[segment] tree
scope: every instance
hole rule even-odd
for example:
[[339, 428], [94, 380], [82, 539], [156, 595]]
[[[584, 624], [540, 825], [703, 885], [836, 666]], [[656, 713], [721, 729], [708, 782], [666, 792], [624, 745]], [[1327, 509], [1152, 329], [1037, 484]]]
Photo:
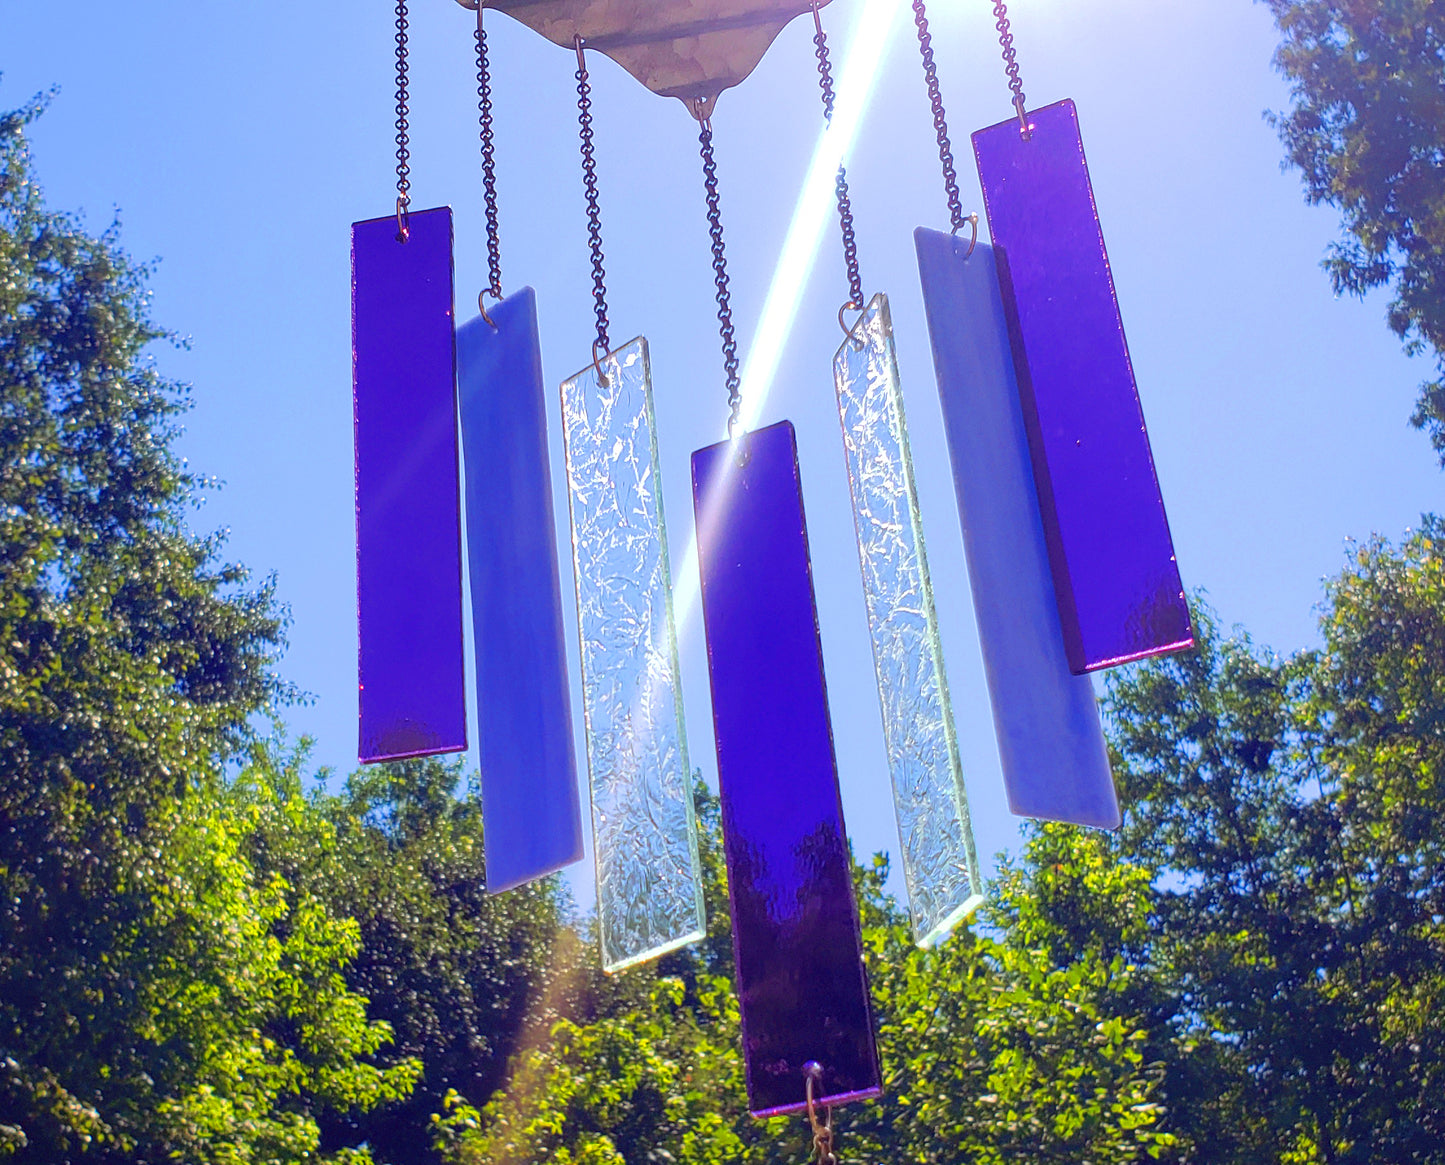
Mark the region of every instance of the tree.
[[312, 807], [340, 834], [339, 852], [324, 859], [314, 851], [286, 857], [274, 852], [268, 860], [310, 882], [335, 911], [355, 917], [362, 946], [344, 973], [351, 988], [368, 999], [371, 1017], [387, 1023], [396, 1037], [372, 1062], [391, 1068], [415, 1061], [423, 1072], [416, 1089], [383, 1105], [338, 1111], [322, 1123], [326, 1147], [369, 1146], [377, 1161], [405, 1165], [431, 1160], [432, 1118], [451, 1091], [480, 1105], [507, 1083], [506, 1066], [527, 1031], [545, 1026], [550, 984], [562, 973], [557, 949], [563, 904], [555, 877], [490, 897], [486, 892], [482, 821], [475, 787], [463, 792], [460, 762], [433, 758], [371, 767], [351, 775], [341, 796], [315, 795]]
[[1291, 164], [1301, 170], [1309, 203], [1334, 205], [1342, 212], [1347, 238], [1331, 247], [1324, 264], [1336, 292], [1358, 295], [1393, 282], [1387, 320], [1410, 354], [1433, 352], [1439, 375], [1423, 384], [1411, 423], [1427, 432], [1445, 467], [1445, 180], [1445, 14], [1437, 0], [1267, 0], [1283, 38], [1274, 61], [1292, 85], [1293, 107], [1287, 115], [1274, 118]]
[[1218, 1161], [1445, 1162], [1445, 921], [1440, 824], [1445, 815], [1445, 541], [1439, 521], [1430, 519], [1398, 549], [1373, 540], [1329, 588], [1321, 648], [1281, 661], [1258, 651], [1242, 633], [1226, 639], [1202, 610], [1198, 651], [1134, 669], [1112, 682], [1108, 701], [1126, 821], [1113, 846], [1150, 873], [1148, 940], [1137, 957], [1148, 970], [1141, 1007], [1150, 1018], [1150, 1056], [1165, 1064], [1162, 1097], [1180, 1145]]
[[[249, 727], [289, 694], [272, 672], [285, 624], [269, 583], [251, 587], [244, 569], [219, 561], [220, 542], [191, 535], [184, 519], [198, 485], [169, 448], [186, 393], [158, 373], [145, 350], [166, 336], [146, 316], [145, 270], [124, 256], [115, 227], [94, 239], [72, 217], [45, 209], [22, 132], [44, 106], [38, 102], [0, 117], [0, 1153], [27, 1162], [292, 1161], [310, 1156], [318, 1145], [317, 1110], [371, 1104], [409, 1088], [414, 1065], [380, 1069], [363, 1062], [389, 1035], [338, 975], [358, 945], [356, 927], [313, 893], [251, 863], [250, 842], [263, 819], [273, 832], [309, 831], [316, 846], [335, 845], [269, 775], [274, 760]], [[227, 764], [250, 762], [239, 783], [224, 781]]]

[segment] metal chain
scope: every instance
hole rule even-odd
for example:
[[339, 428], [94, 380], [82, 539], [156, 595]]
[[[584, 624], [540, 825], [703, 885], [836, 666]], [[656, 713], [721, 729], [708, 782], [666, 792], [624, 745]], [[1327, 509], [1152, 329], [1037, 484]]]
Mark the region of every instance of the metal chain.
[[717, 177], [710, 119], [700, 121], [699, 140], [701, 151], [716, 292], [716, 298], [729, 410], [728, 435], [732, 439], [739, 421], [741, 405], [739, 363], [730, 303], [730, 296], [720, 212]]
[[[836, 197], [849, 285], [849, 300], [845, 308], [861, 309], [864, 304], [853, 218], [845, 168], [840, 163], [836, 180]], [[826, 121], [831, 122], [835, 99], [826, 36], [822, 28], [816, 0], [811, 7], [815, 25], [814, 42]]]
[[1027, 121], [1025, 101], [1005, 0], [994, 0], [993, 9], [1009, 87], [1013, 95], [1012, 102], [1017, 112], [1022, 132], [1026, 139], [1030, 134], [1030, 128]]
[[499, 300], [502, 296], [499, 229], [495, 166], [493, 123], [489, 72], [483, 16], [484, 6], [478, 2], [477, 11], [477, 28], [475, 34], [477, 70], [479, 121], [487, 239], [487, 252], [490, 293]]
[[406, 0], [397, 0], [395, 23], [396, 86], [395, 105], [396, 152], [398, 241], [405, 242], [409, 236], [408, 212], [410, 200], [408, 97], [408, 21]]
[[913, 0], [912, 6], [927, 88], [932, 108], [933, 120], [949, 209], [952, 231], [957, 232], [965, 224], [966, 220], [962, 205], [944, 107], [942, 101], [924, 0]]
[[590, 89], [581, 36], [574, 37], [578, 65], [576, 73], [582, 160], [587, 211], [593, 282], [593, 293], [597, 332], [594, 348], [594, 361], [600, 351], [604, 354], [610, 350], [608, 334], [609, 323], [606, 300], [605, 275], [591, 113]]
[[822, 1120], [818, 1119], [814, 1099], [814, 1083], [821, 1084], [823, 1072], [821, 1065], [813, 1060], [804, 1066], [805, 1081], [806, 1113], [813, 1139], [813, 1150], [816, 1155], [816, 1165], [837, 1165], [838, 1160], [833, 1151], [835, 1137], [831, 1107], [824, 1107]]

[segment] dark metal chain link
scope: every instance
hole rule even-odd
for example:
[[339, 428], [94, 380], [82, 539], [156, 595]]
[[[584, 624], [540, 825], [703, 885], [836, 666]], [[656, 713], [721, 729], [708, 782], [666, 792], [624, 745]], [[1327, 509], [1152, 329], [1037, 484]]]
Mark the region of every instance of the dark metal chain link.
[[[836, 196], [849, 288], [849, 306], [856, 309], [863, 308], [863, 294], [851, 205], [845, 167], [839, 164], [836, 181]], [[826, 121], [831, 122], [835, 100], [826, 36], [822, 28], [817, 6], [814, 2], [812, 9], [815, 26], [814, 42]]]
[[962, 205], [944, 107], [942, 101], [924, 0], [913, 0], [912, 6], [927, 88], [932, 108], [933, 120], [949, 209], [951, 226], [955, 232], [962, 228], [966, 220]]
[[408, 21], [406, 0], [397, 0], [395, 24], [396, 85], [395, 106], [396, 154], [398, 239], [404, 242], [409, 234], [407, 215], [410, 199], [409, 136], [408, 109]]
[[717, 177], [710, 120], [701, 120], [699, 134], [715, 282], [719, 324], [729, 408], [728, 435], [733, 439], [740, 415], [741, 404], [739, 363], [730, 303], [730, 295], [720, 211]]
[[479, 121], [487, 239], [487, 252], [490, 293], [499, 300], [502, 296], [498, 208], [495, 169], [494, 139], [491, 94], [485, 31], [483, 27], [483, 4], [477, 3], [477, 28], [475, 34], [477, 70]]
[[579, 65], [576, 72], [582, 160], [587, 211], [593, 282], [594, 310], [597, 328], [596, 344], [603, 354], [611, 350], [608, 335], [609, 323], [606, 300], [605, 275], [591, 113], [590, 90], [581, 37], [574, 40]]
[[1023, 133], [1027, 136], [1029, 129], [1027, 122], [1025, 99], [1009, 20], [1005, 0], [995, 0], [993, 9], [1009, 87], [1013, 95], [1012, 102], [1017, 112]]

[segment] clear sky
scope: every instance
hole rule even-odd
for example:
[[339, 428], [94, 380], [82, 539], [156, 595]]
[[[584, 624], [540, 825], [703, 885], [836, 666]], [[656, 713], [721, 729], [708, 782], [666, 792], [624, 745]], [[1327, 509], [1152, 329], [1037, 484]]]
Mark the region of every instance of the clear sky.
[[[124, 245], [140, 259], [156, 258], [154, 317], [191, 340], [188, 350], [158, 349], [160, 367], [195, 386], [182, 449], [195, 470], [225, 482], [194, 517], [198, 530], [229, 529], [231, 554], [262, 574], [273, 570], [294, 618], [283, 672], [315, 698], [287, 714], [292, 731], [316, 737], [315, 762], [343, 772], [354, 766], [356, 701], [349, 309], [349, 222], [392, 209], [392, 14], [387, 0], [113, 3], [0, 1], [0, 107], [57, 84], [61, 94], [30, 135], [51, 206], [82, 210], [97, 231], [119, 214]], [[1334, 211], [1308, 208], [1263, 112], [1287, 107], [1287, 91], [1269, 63], [1276, 38], [1265, 7], [1242, 0], [1019, 0], [1011, 6], [1029, 105], [1075, 99], [1185, 586], [1205, 588], [1222, 617], [1282, 653], [1314, 643], [1321, 580], [1340, 569], [1348, 539], [1401, 535], [1425, 510], [1440, 509], [1444, 483], [1425, 439], [1405, 424], [1425, 363], [1406, 359], [1384, 325], [1384, 298], [1336, 300], [1317, 264], [1338, 226]], [[689, 452], [723, 436], [726, 415], [695, 125], [678, 102], [653, 96], [608, 60], [593, 61], [596, 133], [614, 341], [643, 332], [651, 342], [664, 485], [679, 592], [689, 588]], [[1002, 793], [910, 233], [948, 222], [916, 43], [905, 5], [889, 36], [870, 36], [880, 75], [848, 160], [865, 290], [889, 292], [946, 655], [980, 849], [989, 856], [1018, 839]], [[830, 220], [759, 420], [791, 419], [797, 427], [827, 673], [846, 814], [858, 852], [897, 848], [831, 374], [845, 284], [835, 223]], [[497, 14], [488, 20], [497, 118], [504, 285], [538, 290], [546, 377], [554, 386], [589, 360], [590, 292], [571, 55]], [[724, 94], [713, 118], [739, 342], [747, 354], [822, 123], [808, 20], [796, 20], [742, 87]], [[412, 0], [413, 206], [454, 206], [458, 319], [469, 317], [485, 273], [470, 15], [451, 0]], [[988, 3], [939, 0], [929, 12], [966, 206], [981, 209], [967, 133], [1010, 115]], [[716, 784], [702, 623], [695, 607], [680, 628], [684, 697], [693, 762]], [[549, 416], [567, 622], [575, 632], [556, 395]], [[836, 0], [823, 13], [840, 65], [866, 0]], [[591, 899], [590, 864], [572, 878], [580, 900]]]

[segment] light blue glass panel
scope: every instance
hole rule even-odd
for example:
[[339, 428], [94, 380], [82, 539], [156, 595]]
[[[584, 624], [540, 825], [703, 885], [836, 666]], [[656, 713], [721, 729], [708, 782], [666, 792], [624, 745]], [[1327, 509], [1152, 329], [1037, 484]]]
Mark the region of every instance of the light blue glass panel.
[[1014, 814], [1112, 829], [1121, 823], [1093, 686], [1088, 676], [1071, 674], [1055, 593], [993, 249], [980, 241], [971, 251], [968, 241], [921, 227], [915, 233], [924, 301], [963, 531], [972, 594], [1008, 801]]
[[578, 605], [585, 730], [592, 801], [600, 937], [604, 968], [614, 972], [700, 938], [705, 933], [691, 785], [681, 703], [671, 587], [646, 341], [640, 337], [601, 358], [601, 378], [591, 364], [560, 386]]
[[887, 753], [915, 940], [925, 946], [942, 940], [963, 917], [982, 902], [982, 885], [964, 787], [922, 531], [887, 298], [876, 294], [834, 358], [834, 373]]

